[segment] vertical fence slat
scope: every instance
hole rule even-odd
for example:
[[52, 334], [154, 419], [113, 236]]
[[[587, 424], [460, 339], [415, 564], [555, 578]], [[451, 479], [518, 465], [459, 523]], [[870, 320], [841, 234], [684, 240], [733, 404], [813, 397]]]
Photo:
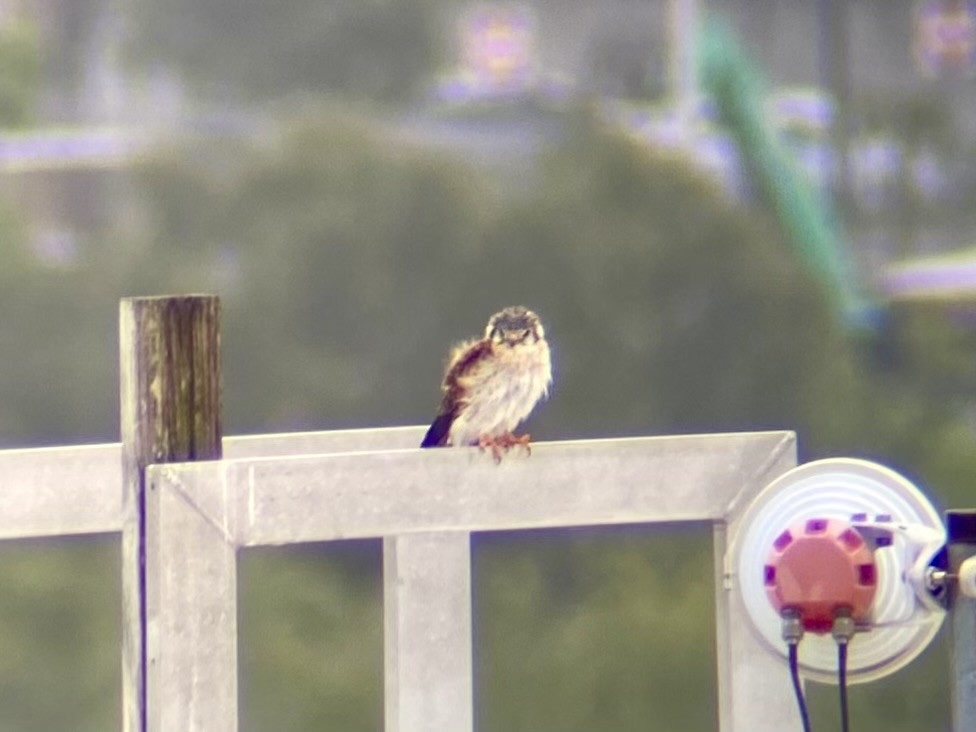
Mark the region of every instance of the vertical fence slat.
[[[148, 732], [238, 732], [237, 581], [237, 548], [228, 519], [219, 508], [213, 516], [205, 506], [188, 499], [182, 483], [163, 468], [151, 470], [147, 490], [147, 637], [146, 700]], [[220, 481], [210, 481], [205, 487], [219, 494]]]
[[145, 467], [151, 464], [221, 458], [219, 326], [220, 301], [212, 295], [123, 299], [120, 305], [120, 419], [123, 471], [123, 545], [123, 728], [125, 732], [146, 732], [146, 704]]
[[[719, 616], [718, 647], [720, 730], [759, 732], [798, 732], [802, 726], [787, 665], [762, 646], [762, 642], [752, 628], [746, 608], [734, 580], [722, 586], [720, 579], [717, 600]], [[715, 535], [717, 543], [722, 538], [720, 532]]]
[[715, 563], [720, 730], [759, 732], [790, 732], [801, 729], [802, 724], [793, 692], [787, 665], [764, 647], [752, 627], [738, 583], [737, 569], [727, 564], [729, 547], [739, 533], [742, 514], [749, 502], [755, 498], [769, 482], [797, 465], [795, 440], [790, 439], [771, 452], [767, 463], [753, 476], [744, 502], [735, 501], [724, 521], [716, 523], [713, 528]]
[[470, 732], [473, 728], [472, 631], [471, 617], [470, 534], [458, 533], [422, 533], [396, 536], [384, 539], [385, 671], [385, 732]]

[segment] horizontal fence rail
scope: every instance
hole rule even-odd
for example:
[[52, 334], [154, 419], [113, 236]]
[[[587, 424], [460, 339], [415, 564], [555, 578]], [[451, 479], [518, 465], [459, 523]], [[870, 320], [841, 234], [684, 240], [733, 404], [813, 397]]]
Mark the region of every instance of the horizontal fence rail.
[[13, 450], [0, 451], [0, 539], [9, 539], [108, 532], [120, 532], [122, 524], [121, 446], [117, 444]]
[[[119, 443], [80, 446], [2, 450], [0, 454], [0, 540], [35, 537], [120, 532], [122, 527], [122, 478], [121, 447]], [[224, 456], [228, 458], [248, 458], [415, 447], [421, 440], [425, 427], [410, 427], [286, 433], [226, 437], [223, 441]]]
[[[415, 450], [420, 432], [358, 433], [332, 442], [339, 453], [289, 457], [227, 455], [222, 461], [150, 466], [147, 472], [147, 727], [158, 732], [237, 732], [237, 619], [236, 553], [239, 548], [366, 537], [384, 540], [386, 732], [471, 732], [473, 725], [470, 532], [564, 526], [706, 521], [714, 526], [720, 729], [767, 732], [798, 729], [799, 723], [787, 675], [752, 633], [725, 559], [740, 513], [767, 483], [796, 464], [795, 437], [788, 432], [642, 438], [535, 444], [530, 457], [514, 451], [498, 464], [476, 450]], [[390, 449], [401, 438], [412, 449]]]

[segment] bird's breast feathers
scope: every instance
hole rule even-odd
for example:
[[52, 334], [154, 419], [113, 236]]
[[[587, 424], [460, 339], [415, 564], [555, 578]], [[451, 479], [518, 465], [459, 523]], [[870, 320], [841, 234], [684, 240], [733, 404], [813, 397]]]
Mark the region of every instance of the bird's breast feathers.
[[455, 352], [454, 361], [458, 362], [473, 348], [481, 349], [480, 357], [461, 373], [457, 375], [459, 410], [450, 431], [450, 443], [455, 444], [470, 444], [483, 434], [494, 435], [512, 431], [532, 410], [538, 401], [547, 395], [551, 384], [551, 360], [549, 348], [545, 340], [540, 340], [512, 346], [494, 343], [487, 348], [484, 341], [464, 344]]

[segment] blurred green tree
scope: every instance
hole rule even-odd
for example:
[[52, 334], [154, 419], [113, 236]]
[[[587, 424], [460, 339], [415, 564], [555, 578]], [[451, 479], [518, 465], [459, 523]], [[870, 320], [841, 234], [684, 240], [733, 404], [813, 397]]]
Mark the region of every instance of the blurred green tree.
[[71, 729], [80, 732], [100, 732], [121, 727], [121, 707], [119, 703], [121, 626], [118, 543], [101, 536], [0, 543], [0, 686], [0, 727], [11, 732], [34, 732]]
[[40, 50], [36, 30], [33, 25], [25, 21], [15, 21], [0, 27], [0, 128], [23, 128], [34, 120], [36, 100], [39, 91], [41, 71]]

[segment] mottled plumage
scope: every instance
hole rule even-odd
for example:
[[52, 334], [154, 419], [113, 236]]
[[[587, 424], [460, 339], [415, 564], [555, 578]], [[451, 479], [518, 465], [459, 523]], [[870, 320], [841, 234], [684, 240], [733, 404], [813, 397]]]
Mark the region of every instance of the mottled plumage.
[[529, 414], [539, 400], [547, 396], [551, 381], [551, 359], [543, 328], [536, 314], [517, 305], [501, 311], [489, 319], [483, 338], [461, 343], [452, 350], [442, 385], [443, 398], [439, 411], [422, 443], [422, 447], [473, 445], [505, 447], [527, 441], [516, 437], [511, 433]]

